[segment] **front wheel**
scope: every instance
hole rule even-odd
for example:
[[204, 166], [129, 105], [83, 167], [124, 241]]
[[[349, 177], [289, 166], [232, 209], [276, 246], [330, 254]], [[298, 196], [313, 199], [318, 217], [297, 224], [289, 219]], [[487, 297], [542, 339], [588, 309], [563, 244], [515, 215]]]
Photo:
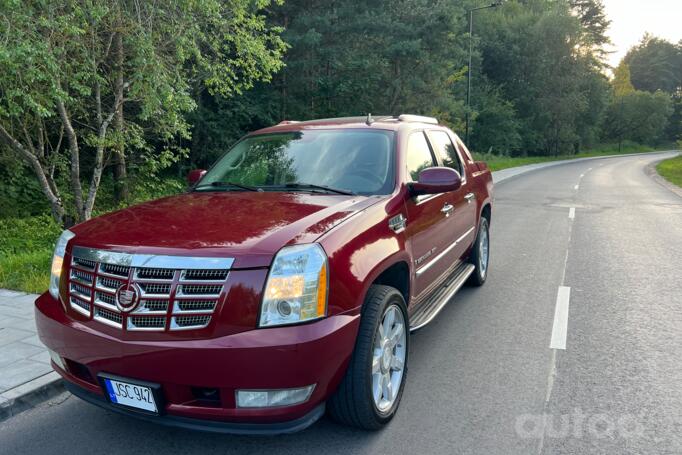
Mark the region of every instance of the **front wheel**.
[[389, 286], [373, 285], [370, 289], [364, 303], [359, 331], [354, 352], [342, 383], [329, 401], [328, 411], [337, 422], [368, 430], [377, 430], [389, 422], [396, 412], [403, 392], [409, 347], [409, 328], [407, 324], [407, 311], [405, 301], [399, 291]]
[[475, 268], [469, 279], [469, 283], [475, 286], [481, 286], [485, 283], [487, 276], [489, 260], [490, 248], [489, 225], [488, 221], [485, 217], [481, 217], [479, 225], [479, 228], [476, 239], [471, 251], [469, 261]]

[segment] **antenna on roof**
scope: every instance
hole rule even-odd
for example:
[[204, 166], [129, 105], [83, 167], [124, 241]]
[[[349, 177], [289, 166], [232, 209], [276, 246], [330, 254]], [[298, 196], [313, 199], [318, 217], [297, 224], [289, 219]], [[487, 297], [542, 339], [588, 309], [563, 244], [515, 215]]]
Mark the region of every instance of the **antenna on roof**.
[[366, 124], [369, 126], [371, 126], [374, 121], [375, 121], [371, 113], [368, 113], [366, 121]]

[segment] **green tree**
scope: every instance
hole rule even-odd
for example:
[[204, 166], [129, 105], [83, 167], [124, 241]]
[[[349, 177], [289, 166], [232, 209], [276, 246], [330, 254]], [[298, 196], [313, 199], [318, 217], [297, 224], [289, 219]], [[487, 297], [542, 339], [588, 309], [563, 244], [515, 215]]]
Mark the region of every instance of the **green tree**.
[[125, 163], [123, 154], [134, 148], [145, 161], [168, 163], [182, 155], [175, 138], [189, 138], [189, 126], [184, 115], [195, 107], [192, 90], [197, 86], [224, 97], [240, 93], [258, 80], [268, 80], [281, 66], [281, 56], [285, 46], [279, 36], [280, 29], [267, 25], [262, 11], [271, 4], [269, 0], [192, 1], [144, 2], [121, 0], [66, 0], [55, 2], [44, 0], [0, 0], [0, 142], [31, 167], [57, 221], [63, 223], [67, 215], [77, 221], [90, 219], [104, 168], [112, 159], [118, 164]]
[[584, 41], [584, 30], [579, 18], [574, 15], [566, 2], [535, 1], [509, 2], [496, 14], [487, 15], [479, 21], [479, 32], [481, 39], [482, 73], [493, 86], [499, 87], [503, 98], [513, 104], [518, 117], [521, 138], [520, 147], [515, 152], [519, 154], [552, 154], [571, 153], [596, 136], [595, 129], [604, 110], [608, 86], [596, 57], [588, 48], [580, 47]]
[[632, 48], [623, 60], [630, 68], [632, 83], [635, 89], [647, 91], [652, 93], [661, 90], [672, 95], [682, 89], [682, 46], [674, 44], [646, 33], [638, 45]]
[[660, 91], [653, 93], [641, 91], [635, 91], [614, 99], [608, 108], [604, 126], [605, 133], [607, 138], [617, 140], [620, 144], [625, 140], [630, 140], [640, 143], [656, 144], [665, 138], [664, 133], [669, 120], [673, 112], [672, 101], [670, 96]]
[[612, 81], [613, 92], [615, 97], [621, 97], [631, 93], [635, 90], [631, 82], [630, 70], [628, 64], [623, 61], [616, 68], [614, 72], [614, 77]]

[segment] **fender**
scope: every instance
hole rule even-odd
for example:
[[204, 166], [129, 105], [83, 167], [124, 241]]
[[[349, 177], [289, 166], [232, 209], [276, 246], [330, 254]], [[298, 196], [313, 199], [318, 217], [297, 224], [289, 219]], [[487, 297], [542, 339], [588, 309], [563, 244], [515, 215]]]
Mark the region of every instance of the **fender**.
[[334, 228], [317, 240], [328, 255], [329, 267], [329, 290], [328, 313], [333, 314], [348, 312], [357, 313], [364, 302], [364, 297], [372, 282], [384, 271], [394, 264], [403, 261], [411, 267], [411, 259], [405, 248], [405, 234], [392, 231], [389, 227], [387, 220], [393, 215], [401, 212], [403, 205], [393, 203], [388, 199], [365, 209], [361, 217], [354, 217], [351, 222], [343, 223], [344, 229]]

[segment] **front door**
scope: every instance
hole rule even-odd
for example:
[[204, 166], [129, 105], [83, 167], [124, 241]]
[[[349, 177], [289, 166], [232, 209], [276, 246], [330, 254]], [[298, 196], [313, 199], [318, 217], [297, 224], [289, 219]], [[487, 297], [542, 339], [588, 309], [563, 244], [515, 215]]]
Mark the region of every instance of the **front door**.
[[[448, 205], [450, 200], [447, 193], [433, 195], [424, 195], [410, 198], [406, 203], [408, 223], [406, 229], [406, 235], [413, 259], [416, 273], [412, 295], [416, 296], [420, 295], [443, 274], [452, 263], [445, 259], [436, 259], [452, 241], [452, 234], [449, 221]], [[423, 132], [413, 132], [408, 139], [406, 158], [408, 175], [413, 181], [417, 181], [419, 173], [426, 168], [436, 166], [437, 163]]]
[[449, 167], [457, 171], [461, 175], [462, 185], [458, 190], [446, 193], [448, 201], [453, 207], [453, 211], [448, 220], [448, 228], [451, 233], [449, 244], [451, 250], [450, 261], [464, 260], [469, 248], [473, 243], [476, 237], [477, 205], [467, 169], [462, 159], [450, 137], [444, 130], [429, 130], [427, 134], [433, 150], [441, 166]]

